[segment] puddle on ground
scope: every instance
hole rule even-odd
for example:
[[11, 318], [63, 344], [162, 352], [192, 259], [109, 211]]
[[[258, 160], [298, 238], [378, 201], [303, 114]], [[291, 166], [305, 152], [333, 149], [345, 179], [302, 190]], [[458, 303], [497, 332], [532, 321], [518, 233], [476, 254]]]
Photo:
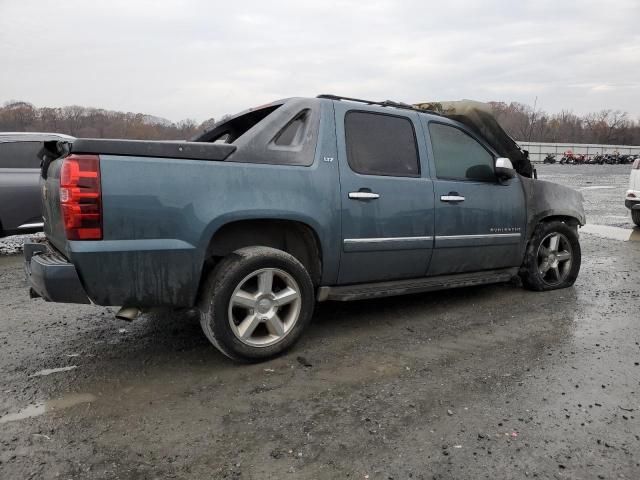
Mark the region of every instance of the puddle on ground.
[[91, 394], [71, 394], [60, 399], [56, 399], [27, 406], [23, 409], [15, 413], [10, 413], [0, 417], [0, 424], [21, 420], [38, 416], [51, 412], [69, 408], [80, 404], [94, 402], [97, 398]]
[[46, 369], [36, 372], [28, 377], [47, 376], [54, 373], [65, 372], [70, 371], [77, 368], [76, 364], [71, 366], [63, 367], [50, 369]]
[[632, 229], [633, 230], [605, 225], [597, 225], [587, 224], [580, 229], [580, 233], [585, 233], [595, 235], [600, 237], [622, 241], [640, 241], [640, 229], [636, 228]]

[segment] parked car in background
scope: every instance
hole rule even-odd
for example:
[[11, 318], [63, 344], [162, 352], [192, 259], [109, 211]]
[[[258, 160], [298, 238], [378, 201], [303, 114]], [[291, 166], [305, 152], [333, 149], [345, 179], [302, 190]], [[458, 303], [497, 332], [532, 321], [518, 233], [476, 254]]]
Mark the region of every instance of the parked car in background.
[[640, 226], [640, 158], [636, 158], [631, 169], [629, 189], [626, 193], [625, 202], [625, 206], [630, 209], [633, 222], [638, 226]]
[[43, 146], [43, 142], [60, 140], [69, 141], [74, 138], [63, 134], [21, 132], [23, 133], [0, 133], [0, 237], [21, 233], [25, 233], [37, 231], [43, 228], [41, 197], [39, 190], [40, 162], [38, 155]]

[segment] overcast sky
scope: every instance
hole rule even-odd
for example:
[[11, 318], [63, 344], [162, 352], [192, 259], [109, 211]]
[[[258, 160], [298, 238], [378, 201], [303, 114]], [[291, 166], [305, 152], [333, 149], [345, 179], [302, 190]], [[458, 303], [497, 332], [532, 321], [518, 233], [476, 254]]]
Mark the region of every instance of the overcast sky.
[[549, 0], [518, 1], [400, 0], [321, 1], [305, 0], [254, 1], [30, 0], [0, 0], [0, 103], [13, 99], [26, 100], [38, 106], [60, 106], [73, 104], [147, 113], [177, 120], [189, 117], [200, 121], [284, 97], [325, 93], [410, 102], [464, 99], [514, 101], [532, 104], [537, 96], [539, 108], [552, 112], [569, 109], [579, 113], [604, 109], [621, 109], [640, 119], [640, 0], [579, 1]]

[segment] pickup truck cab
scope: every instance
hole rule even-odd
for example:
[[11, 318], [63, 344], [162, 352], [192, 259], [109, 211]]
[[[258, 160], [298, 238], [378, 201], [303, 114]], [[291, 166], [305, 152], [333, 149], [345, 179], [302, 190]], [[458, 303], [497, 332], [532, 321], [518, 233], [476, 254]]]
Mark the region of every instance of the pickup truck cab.
[[228, 357], [253, 361], [275, 356], [292, 345], [310, 321], [316, 301], [361, 299], [507, 281], [519, 276], [527, 289], [547, 290], [572, 286], [579, 272], [581, 256], [577, 230], [585, 221], [581, 195], [571, 189], [527, 177], [533, 173], [528, 158], [495, 122], [482, 115], [441, 114], [393, 102], [375, 102], [324, 95], [317, 98], [289, 98], [240, 113], [215, 125], [212, 129], [190, 142], [160, 142], [84, 139], [47, 143], [43, 158], [42, 178], [46, 242], [25, 245], [25, 261], [32, 294], [51, 301], [123, 306], [121, 317], [132, 318], [145, 307], [198, 307], [203, 329], [210, 341]]

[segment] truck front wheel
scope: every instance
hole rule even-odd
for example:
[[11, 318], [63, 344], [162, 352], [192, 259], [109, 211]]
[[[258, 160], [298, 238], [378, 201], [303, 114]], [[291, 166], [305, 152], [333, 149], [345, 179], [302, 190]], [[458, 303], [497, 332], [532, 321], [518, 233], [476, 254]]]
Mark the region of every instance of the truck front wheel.
[[581, 251], [578, 237], [577, 229], [572, 227], [561, 221], [552, 221], [547, 223], [542, 223], [538, 225], [528, 245], [520, 276], [525, 287], [532, 290], [541, 291], [565, 288], [573, 285], [579, 273], [581, 261]]
[[223, 353], [234, 360], [257, 361], [269, 359], [283, 352], [295, 343], [311, 319], [315, 303], [313, 283], [304, 266], [294, 257], [283, 251], [267, 247], [246, 247], [236, 251], [221, 260], [208, 277], [202, 290], [199, 303], [201, 324], [206, 337]]

